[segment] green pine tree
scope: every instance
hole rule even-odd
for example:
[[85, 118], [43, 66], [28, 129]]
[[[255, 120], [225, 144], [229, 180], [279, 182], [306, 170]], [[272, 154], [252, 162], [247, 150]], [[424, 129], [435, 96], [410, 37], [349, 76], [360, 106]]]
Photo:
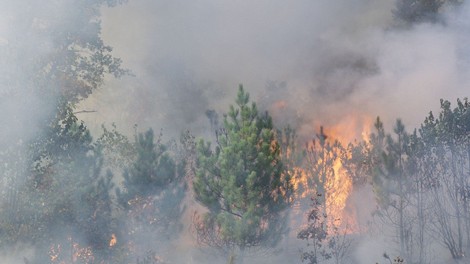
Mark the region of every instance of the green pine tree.
[[209, 210], [203, 216], [195, 218], [195, 224], [199, 242], [209, 246], [216, 247], [230, 254], [241, 254], [236, 258], [241, 260], [246, 249], [275, 246], [286, 230], [285, 222], [285, 213], [291, 188], [289, 182], [289, 177], [284, 168], [280, 154], [280, 147], [277, 141], [271, 118], [268, 114], [260, 116], [255, 103], [249, 104], [249, 94], [245, 92], [241, 84], [236, 101], [236, 106], [231, 105], [229, 112], [224, 118], [223, 128], [219, 134], [215, 150], [211, 150], [211, 145], [201, 140], [197, 146], [198, 157], [196, 175], [193, 183], [196, 200]]

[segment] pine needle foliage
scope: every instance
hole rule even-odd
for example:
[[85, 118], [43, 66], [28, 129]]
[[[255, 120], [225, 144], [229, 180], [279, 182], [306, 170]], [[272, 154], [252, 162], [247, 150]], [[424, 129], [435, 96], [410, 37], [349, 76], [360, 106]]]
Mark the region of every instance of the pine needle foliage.
[[285, 210], [288, 204], [288, 198], [291, 188], [289, 184], [289, 177], [281, 160], [280, 147], [276, 137], [271, 117], [267, 114], [259, 115], [255, 102], [250, 104], [249, 95], [240, 84], [235, 106], [231, 105], [228, 113], [224, 117], [223, 127], [217, 134], [217, 145], [213, 151], [210, 143], [200, 140], [197, 146], [197, 168], [193, 186], [196, 200], [208, 209], [207, 213], [195, 219], [195, 225], [199, 242], [204, 244], [231, 252], [239, 251], [241, 256], [246, 249], [263, 248], [275, 246], [285, 232]]

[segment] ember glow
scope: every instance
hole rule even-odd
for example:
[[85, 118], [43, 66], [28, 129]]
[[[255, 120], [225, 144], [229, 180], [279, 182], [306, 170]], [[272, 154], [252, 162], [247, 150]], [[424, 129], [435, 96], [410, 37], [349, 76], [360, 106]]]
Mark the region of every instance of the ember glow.
[[112, 233], [111, 238], [109, 242], [109, 247], [112, 247], [116, 245], [117, 241], [117, 239], [115, 234], [113, 234]]
[[[353, 190], [352, 178], [342, 164], [342, 158], [350, 158], [350, 153], [347, 152], [346, 146], [351, 142], [363, 140], [367, 142], [371, 129], [373, 119], [367, 115], [351, 114], [340, 122], [320, 129], [320, 134], [318, 134], [316, 139], [307, 145], [308, 152], [306, 161], [302, 167], [296, 167], [292, 170], [292, 174], [296, 176], [292, 178], [292, 183], [295, 190], [297, 199], [309, 199], [319, 191], [325, 200], [326, 213], [329, 217], [329, 225], [339, 228], [348, 233], [355, 232], [359, 229], [356, 217], [354, 205], [349, 200]], [[321, 140], [325, 141], [322, 146]]]
[[59, 244], [54, 244], [50, 246], [49, 253], [50, 262], [53, 264], [57, 264], [88, 263], [94, 263], [95, 259], [93, 254], [93, 250], [90, 246], [82, 247], [79, 243], [74, 241], [70, 238], [68, 238], [68, 245], [64, 247], [63, 245]]
[[325, 134], [332, 140], [338, 140], [344, 148], [350, 143], [357, 142], [362, 140], [367, 141], [370, 135], [373, 124], [375, 118], [369, 115], [357, 113], [352, 112], [346, 115], [338, 122], [331, 125], [325, 126]]
[[307, 182], [309, 183], [307, 191], [312, 195], [324, 196], [320, 198], [324, 202], [329, 225], [330, 226], [340, 227], [345, 217], [343, 213], [349, 196], [352, 190], [351, 180], [343, 168], [340, 158], [342, 148], [338, 141], [332, 143], [327, 139], [324, 144], [313, 142], [310, 147], [307, 156], [307, 165], [306, 169], [307, 171], [304, 175], [308, 176]]
[[346, 215], [344, 210], [346, 206], [349, 197], [352, 191], [352, 181], [343, 168], [341, 162], [338, 158], [334, 163], [333, 169], [334, 171], [334, 176], [328, 180], [328, 186], [329, 193], [327, 196], [327, 207], [330, 215], [332, 215], [336, 225], [340, 226], [345, 223], [345, 219], [348, 221], [353, 221], [350, 216]]

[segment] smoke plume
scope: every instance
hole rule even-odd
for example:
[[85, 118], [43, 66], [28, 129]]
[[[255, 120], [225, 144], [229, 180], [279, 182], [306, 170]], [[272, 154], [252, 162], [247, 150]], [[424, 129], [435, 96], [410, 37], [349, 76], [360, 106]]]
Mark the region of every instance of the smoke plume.
[[464, 96], [466, 76], [469, 68], [465, 55], [469, 52], [462, 35], [468, 28], [468, 7], [457, 11], [449, 10], [444, 24], [421, 24], [405, 29], [395, 28], [392, 12], [394, 1], [387, 0], [375, 1], [362, 0], [352, 1], [297, 1], [288, 5], [282, 1], [238, 1], [234, 2], [196, 1], [150, 1], [140, 0], [103, 12], [104, 37], [115, 49], [115, 55], [122, 57], [135, 76], [119, 82], [112, 82], [89, 102], [99, 113], [84, 118], [100, 122], [134, 123], [168, 129], [171, 133], [186, 129], [198, 132], [206, 131], [209, 123], [203, 113], [209, 108], [223, 113], [234, 96], [238, 84], [242, 83], [262, 108], [271, 112], [277, 122], [283, 125], [288, 123], [297, 128], [301, 136], [308, 137], [320, 125], [333, 126], [351, 119], [351, 112], [368, 120], [380, 115], [390, 126], [396, 117], [401, 117], [410, 128], [416, 127], [430, 110], [437, 109], [440, 98], [452, 99]]

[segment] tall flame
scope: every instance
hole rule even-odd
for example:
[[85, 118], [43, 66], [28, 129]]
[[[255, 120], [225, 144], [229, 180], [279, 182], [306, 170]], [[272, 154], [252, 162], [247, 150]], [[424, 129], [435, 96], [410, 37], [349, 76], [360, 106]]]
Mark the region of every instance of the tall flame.
[[332, 187], [329, 191], [330, 192], [327, 196], [327, 206], [329, 213], [332, 217], [334, 222], [333, 224], [337, 226], [350, 226], [351, 222], [355, 224], [355, 219], [351, 219], [352, 216], [345, 214], [345, 209], [350, 195], [352, 191], [352, 180], [347, 174], [343, 167], [343, 165], [339, 159], [336, 159], [333, 166], [334, 173], [334, 177], [329, 180]]
[[325, 127], [325, 134], [329, 136], [332, 140], [338, 140], [343, 146], [347, 146], [348, 144], [358, 140], [362, 140], [367, 141], [371, 131], [374, 122], [374, 118], [369, 115], [356, 113], [349, 113], [348, 115], [343, 117], [340, 121], [329, 125]]
[[[349, 198], [353, 190], [352, 178], [344, 167], [341, 157], [346, 158], [350, 158], [351, 153], [347, 153], [347, 146], [351, 143], [362, 140], [367, 141], [373, 121], [369, 116], [351, 114], [336, 124], [331, 124], [320, 131], [319, 138], [323, 137], [332, 149], [333, 153], [326, 157], [318, 157], [307, 162], [315, 162], [319, 164], [305, 164], [304, 168], [296, 167], [292, 170], [296, 176], [292, 183], [298, 199], [302, 199], [309, 198], [315, 195], [315, 184], [313, 179], [321, 174], [325, 175], [325, 179], [317, 180], [317, 184], [321, 184], [323, 189], [326, 209], [325, 212], [328, 217], [329, 226], [340, 228], [345, 232], [354, 232], [358, 227], [354, 205], [350, 204]], [[324, 173], [317, 170], [320, 166], [327, 166]], [[333, 143], [338, 140], [339, 146]], [[320, 151], [316, 150], [312, 149], [312, 151]]]
[[[356, 216], [354, 208], [346, 208], [351, 205], [348, 200], [353, 190], [353, 186], [351, 176], [348, 174], [343, 165], [341, 159], [337, 158], [334, 162], [333, 167], [334, 173], [334, 177], [329, 180], [332, 187], [327, 197], [327, 205], [329, 213], [332, 215], [336, 222], [335, 224], [347, 229], [348, 232], [358, 229]], [[325, 133], [331, 141], [338, 140], [343, 147], [347, 147], [351, 143], [362, 140], [367, 143], [374, 119], [368, 115], [360, 114], [352, 112], [339, 122], [325, 128]], [[350, 158], [350, 153], [345, 152], [345, 156]]]
[[[358, 230], [358, 226], [354, 206], [349, 200], [350, 196], [353, 191], [353, 185], [352, 178], [342, 163], [340, 156], [336, 153], [326, 165], [318, 164], [305, 164], [302, 166], [295, 165], [289, 169], [295, 194], [295, 199], [298, 201], [306, 199], [316, 195], [312, 182], [312, 178], [319, 177], [319, 171], [315, 171], [315, 166], [329, 166], [329, 173], [322, 173], [328, 176], [320, 182], [324, 187], [324, 195], [326, 210], [330, 223], [339, 228], [340, 227], [347, 232]], [[336, 118], [327, 117], [327, 119], [317, 119], [317, 123], [301, 127], [301, 133], [305, 139], [305, 135], [311, 135], [314, 130], [323, 125], [326, 129], [321, 129], [320, 134], [331, 144], [337, 140], [340, 144], [343, 157], [350, 158], [351, 153], [347, 152], [349, 144], [364, 140], [367, 144], [374, 119], [370, 115], [364, 112], [351, 111]], [[281, 100], [273, 103], [270, 108], [271, 113], [277, 114], [284, 111], [289, 106], [286, 101]], [[290, 157], [289, 149], [283, 154]], [[325, 162], [320, 160], [312, 162]], [[300, 206], [299, 202], [295, 207]]]

